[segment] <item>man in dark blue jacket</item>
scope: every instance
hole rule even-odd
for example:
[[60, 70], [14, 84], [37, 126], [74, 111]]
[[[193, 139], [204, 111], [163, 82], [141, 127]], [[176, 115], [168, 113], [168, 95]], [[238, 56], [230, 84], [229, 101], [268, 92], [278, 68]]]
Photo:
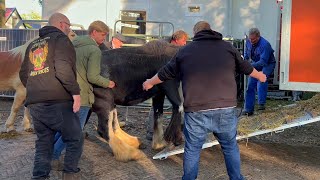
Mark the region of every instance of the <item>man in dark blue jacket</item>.
[[225, 159], [228, 174], [231, 180], [239, 180], [243, 179], [240, 168], [240, 154], [236, 139], [238, 120], [236, 116], [235, 106], [237, 105], [237, 90], [235, 78], [236, 72], [247, 74], [258, 79], [264, 83], [267, 77], [261, 72], [256, 71], [249, 62], [242, 59], [240, 53], [228, 42], [222, 40], [222, 35], [215, 31], [211, 30], [210, 25], [204, 21], [200, 21], [194, 27], [193, 31], [195, 35], [193, 41], [180, 49], [173, 59], [170, 60], [168, 64], [159, 70], [158, 74], [143, 83], [143, 88], [147, 90], [164, 81], [180, 76], [182, 82], [182, 86], [184, 101], [184, 124], [185, 150], [183, 164], [184, 174], [182, 179], [186, 180], [188, 179], [193, 180], [197, 178], [200, 155], [201, 148], [205, 141], [208, 133], [213, 133], [220, 143]]
[[[246, 43], [246, 48], [245, 50], [244, 59], [250, 61], [252, 66], [258, 71], [262, 71], [268, 77], [270, 77], [274, 70], [276, 61], [275, 62], [274, 51], [270, 44], [267, 40], [260, 36], [260, 31], [256, 28], [251, 28], [249, 31], [249, 38]], [[259, 82], [256, 78], [250, 77], [248, 79], [248, 85], [246, 93], [245, 102], [245, 110], [243, 114], [248, 116], [253, 115], [255, 102], [255, 94], [256, 88], [258, 95], [258, 110], [264, 110], [265, 108], [266, 99], [268, 87], [268, 82]]]

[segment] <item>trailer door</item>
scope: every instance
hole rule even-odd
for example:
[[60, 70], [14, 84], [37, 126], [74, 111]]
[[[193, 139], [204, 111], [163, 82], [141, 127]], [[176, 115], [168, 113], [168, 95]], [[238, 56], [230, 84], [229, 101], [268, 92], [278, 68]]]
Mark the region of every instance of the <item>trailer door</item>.
[[320, 92], [320, 22], [319, 17], [320, 19], [320, 0], [309, 0], [305, 1], [299, 0], [283, 0], [282, 34], [281, 43], [280, 80], [280, 89], [287, 90], [315, 91]]

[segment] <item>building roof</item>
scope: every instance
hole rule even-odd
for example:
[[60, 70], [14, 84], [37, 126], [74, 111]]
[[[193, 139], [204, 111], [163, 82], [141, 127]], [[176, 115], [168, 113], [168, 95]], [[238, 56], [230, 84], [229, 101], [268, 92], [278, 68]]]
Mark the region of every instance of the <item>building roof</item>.
[[[5, 16], [6, 20], [5, 22], [7, 22], [15, 11], [17, 15], [20, 20], [22, 20], [22, 18], [16, 8], [15, 7], [13, 8], [6, 8]], [[23, 25], [26, 29], [26, 26], [23, 22]]]
[[10, 17], [11, 15], [14, 11], [15, 10], [17, 9], [15, 8], [6, 8], [5, 18], [8, 19], [9, 15]]

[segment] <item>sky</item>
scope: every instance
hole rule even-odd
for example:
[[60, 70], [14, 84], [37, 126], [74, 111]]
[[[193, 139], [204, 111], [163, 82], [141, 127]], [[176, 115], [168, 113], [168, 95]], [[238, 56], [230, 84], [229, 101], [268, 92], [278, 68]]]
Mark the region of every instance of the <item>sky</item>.
[[38, 12], [41, 16], [42, 7], [39, 5], [38, 0], [6, 0], [6, 7], [9, 8], [16, 7], [20, 15], [21, 14], [28, 14], [33, 11], [36, 12]]

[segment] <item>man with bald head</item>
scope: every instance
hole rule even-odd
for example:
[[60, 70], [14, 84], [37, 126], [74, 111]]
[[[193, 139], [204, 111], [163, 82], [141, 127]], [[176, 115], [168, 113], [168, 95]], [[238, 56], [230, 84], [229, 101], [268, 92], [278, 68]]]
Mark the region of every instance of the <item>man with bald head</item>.
[[259, 81], [266, 82], [266, 76], [261, 72], [256, 71], [249, 62], [242, 59], [240, 53], [228, 42], [222, 41], [222, 36], [219, 32], [213, 31], [208, 23], [204, 21], [197, 22], [193, 29], [194, 36], [193, 41], [180, 49], [176, 56], [153, 77], [147, 80], [143, 83], [143, 87], [146, 91], [155, 85], [167, 80], [172, 79], [179, 75], [182, 82], [182, 87], [184, 99], [184, 129], [185, 143], [183, 164], [184, 174], [182, 179], [187, 180], [193, 180], [197, 178], [201, 149], [207, 137], [207, 133], [213, 133], [221, 145], [224, 156], [228, 174], [231, 180], [239, 180], [243, 179], [240, 169], [240, 154], [236, 139], [238, 120], [236, 116], [235, 106], [237, 105], [237, 100], [236, 95], [237, 89], [235, 78], [235, 72], [244, 73], [258, 79]]
[[37, 138], [35, 145], [36, 150], [35, 153], [33, 173], [32, 179], [48, 179], [51, 168], [51, 163], [53, 151], [54, 137], [57, 132], [60, 132], [63, 140], [66, 144], [66, 152], [64, 160], [63, 179], [80, 179], [78, 164], [82, 151], [83, 139], [79, 119], [77, 113], [80, 107], [80, 90], [76, 78], [76, 68], [75, 64], [76, 56], [74, 48], [67, 35], [70, 31], [70, 21], [66, 16], [60, 13], [55, 13], [49, 19], [49, 24], [39, 30], [39, 37], [28, 45], [25, 58], [20, 71], [20, 78], [27, 91], [25, 104], [29, 109], [33, 119], [34, 127]]

